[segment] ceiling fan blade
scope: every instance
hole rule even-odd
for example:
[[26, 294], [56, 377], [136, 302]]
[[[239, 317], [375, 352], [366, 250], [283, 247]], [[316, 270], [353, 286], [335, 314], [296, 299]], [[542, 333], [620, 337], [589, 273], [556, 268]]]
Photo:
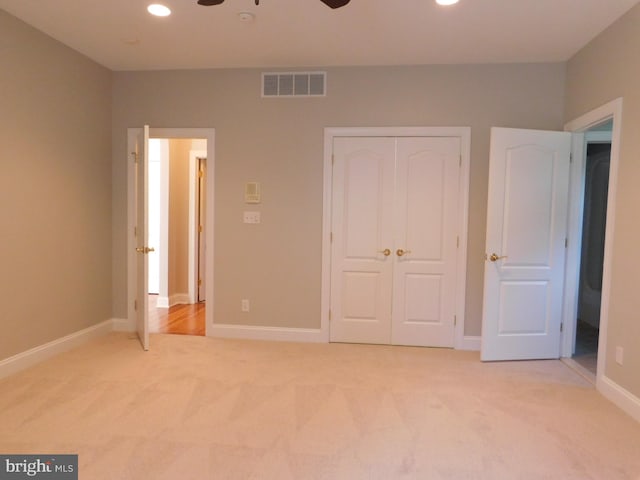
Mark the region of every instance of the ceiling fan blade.
[[349, 0], [321, 0], [323, 3], [333, 9], [336, 9], [342, 7], [346, 5], [351, 1]]
[[223, 0], [198, 0], [198, 2], [196, 2], [200, 5], [207, 6], [219, 5], [223, 3], [225, 1]]

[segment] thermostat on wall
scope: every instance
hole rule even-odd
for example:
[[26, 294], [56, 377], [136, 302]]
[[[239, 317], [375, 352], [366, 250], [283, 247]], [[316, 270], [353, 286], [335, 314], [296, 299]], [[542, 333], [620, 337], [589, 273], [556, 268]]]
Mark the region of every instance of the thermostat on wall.
[[245, 185], [245, 203], [250, 204], [257, 204], [261, 202], [260, 183], [256, 182], [247, 182]]

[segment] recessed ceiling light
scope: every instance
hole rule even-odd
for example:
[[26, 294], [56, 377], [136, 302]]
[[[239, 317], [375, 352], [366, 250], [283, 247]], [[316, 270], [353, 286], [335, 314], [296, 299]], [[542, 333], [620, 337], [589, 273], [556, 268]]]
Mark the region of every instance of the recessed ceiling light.
[[171, 10], [167, 7], [163, 5], [159, 4], [152, 4], [147, 7], [148, 12], [152, 14], [152, 15], [164, 17], [164, 16], [168, 16], [171, 14]]
[[245, 22], [250, 22], [254, 20], [255, 16], [253, 13], [249, 12], [239, 12], [238, 15], [240, 21]]
[[443, 6], [447, 6], [455, 4], [459, 2], [459, 0], [436, 0], [436, 3]]

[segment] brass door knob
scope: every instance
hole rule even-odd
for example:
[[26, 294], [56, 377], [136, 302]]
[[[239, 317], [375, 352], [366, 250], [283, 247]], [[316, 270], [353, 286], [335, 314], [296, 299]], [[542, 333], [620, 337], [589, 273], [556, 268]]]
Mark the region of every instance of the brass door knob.
[[387, 248], [385, 249], [380, 251], [377, 253], [381, 253], [386, 257], [387, 257], [391, 254], [391, 250]]
[[398, 249], [396, 252], [396, 255], [399, 257], [401, 257], [407, 254], [411, 253], [411, 251], [409, 250]]
[[155, 252], [155, 249], [152, 247], [137, 247], [136, 250], [136, 252], [140, 253], [147, 254], [151, 252]]
[[497, 254], [493, 253], [489, 256], [489, 260], [493, 262], [495, 262], [498, 260], [503, 259], [508, 257], [506, 256], [498, 256]]

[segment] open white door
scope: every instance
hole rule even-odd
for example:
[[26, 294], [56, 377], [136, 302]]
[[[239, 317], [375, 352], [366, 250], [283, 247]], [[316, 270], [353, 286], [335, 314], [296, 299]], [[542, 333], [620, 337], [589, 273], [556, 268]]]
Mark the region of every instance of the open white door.
[[148, 231], [147, 227], [148, 215], [148, 202], [147, 198], [148, 186], [148, 171], [149, 159], [148, 155], [149, 133], [149, 127], [145, 125], [141, 133], [137, 136], [135, 145], [136, 175], [135, 183], [136, 193], [136, 225], [135, 229], [136, 245], [136, 327], [140, 341], [144, 350], [149, 350], [148, 292], [148, 253], [155, 250], [148, 246]]
[[491, 134], [485, 270], [481, 357], [483, 361], [559, 358], [566, 242], [571, 134], [566, 132], [555, 132], [497, 128], [493, 128]]

